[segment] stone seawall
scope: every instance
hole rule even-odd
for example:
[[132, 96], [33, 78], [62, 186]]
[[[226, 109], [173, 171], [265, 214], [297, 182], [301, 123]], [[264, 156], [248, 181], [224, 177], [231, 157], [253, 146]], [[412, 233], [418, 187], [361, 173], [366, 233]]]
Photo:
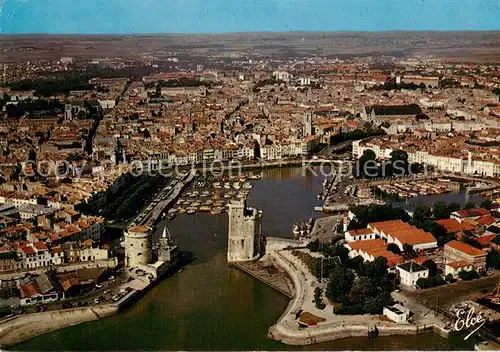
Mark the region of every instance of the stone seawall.
[[96, 320], [118, 313], [118, 306], [114, 304], [106, 304], [92, 307], [86, 307], [44, 312], [17, 316], [0, 322], [0, 348], [5, 348], [19, 343], [34, 337], [64, 328], [85, 322]]
[[402, 324], [390, 323], [385, 321], [373, 320], [373, 316], [366, 315], [352, 316], [353, 318], [349, 323], [340, 321], [326, 325], [306, 328], [300, 330], [285, 321], [288, 320], [301, 310], [303, 305], [306, 294], [306, 287], [300, 271], [279, 252], [271, 252], [270, 255], [275, 259], [277, 264], [288, 274], [295, 288], [295, 294], [282, 315], [274, 325], [269, 328], [268, 336], [273, 339], [289, 345], [308, 345], [352, 337], [366, 337], [369, 330], [373, 329], [375, 322], [381, 336], [400, 335], [414, 335], [430, 331], [437, 333], [443, 337], [447, 337], [448, 331], [433, 325], [428, 325], [424, 327], [408, 324]]

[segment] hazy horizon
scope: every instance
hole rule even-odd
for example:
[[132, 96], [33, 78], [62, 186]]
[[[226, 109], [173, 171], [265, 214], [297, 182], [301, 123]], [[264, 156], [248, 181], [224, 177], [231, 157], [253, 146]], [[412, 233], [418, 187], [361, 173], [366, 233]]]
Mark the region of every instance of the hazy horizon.
[[500, 31], [500, 1], [496, 0], [352, 0], [334, 0], [330, 1], [316, 0], [187, 0], [89, 0], [79, 1], [57, 0], [0, 0], [0, 34], [6, 35], [11, 34], [112, 35], [213, 34], [319, 32], [422, 32], [487, 31]]

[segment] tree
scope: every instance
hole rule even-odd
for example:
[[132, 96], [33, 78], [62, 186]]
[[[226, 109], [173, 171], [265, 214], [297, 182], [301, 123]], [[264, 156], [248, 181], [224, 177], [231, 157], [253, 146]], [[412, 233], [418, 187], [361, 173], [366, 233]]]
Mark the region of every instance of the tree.
[[466, 281], [473, 280], [479, 278], [479, 274], [475, 270], [467, 271], [461, 270], [458, 274], [458, 275], [462, 280]]
[[316, 252], [318, 251], [320, 247], [320, 243], [318, 238], [314, 239], [316, 240], [309, 242], [306, 247], [312, 252]]
[[314, 302], [316, 306], [317, 309], [323, 310], [326, 306], [324, 302], [323, 303], [322, 294], [323, 290], [321, 288], [317, 287], [316, 286], [314, 293]]
[[415, 208], [412, 219], [416, 222], [418, 223], [422, 223], [426, 220], [431, 218], [432, 216], [432, 210], [429, 206], [425, 205], [419, 205]]
[[445, 219], [450, 217], [451, 212], [448, 205], [443, 201], [439, 201], [434, 204], [433, 210], [434, 218], [437, 219]]
[[395, 254], [401, 255], [401, 251], [397, 244], [393, 243], [389, 243], [387, 246], [387, 250]]
[[447, 243], [451, 241], [456, 240], [456, 235], [452, 233], [453, 234], [448, 234], [444, 236], [437, 237], [437, 243], [438, 247], [442, 247]]
[[480, 204], [480, 207], [490, 210], [492, 209], [492, 201], [488, 199], [483, 200]]
[[405, 243], [404, 245], [403, 243], [403, 258], [406, 260], [416, 258], [418, 255], [415, 251], [412, 246]]
[[471, 209], [476, 208], [476, 204], [475, 201], [471, 200], [466, 203], [465, 202], [464, 209]]
[[441, 276], [440, 275], [436, 275], [434, 276], [430, 276], [428, 279], [428, 281], [429, 287], [433, 287], [440, 286], [445, 284], [445, 282]]
[[429, 277], [432, 277], [438, 275], [438, 269], [437, 265], [433, 260], [429, 259], [426, 259], [422, 264], [422, 266], [426, 267], [429, 271]]
[[451, 202], [448, 204], [448, 208], [450, 212], [450, 213], [455, 211], [460, 210], [460, 204], [456, 202]]
[[346, 267], [347, 267], [355, 271], [358, 276], [366, 276], [366, 268], [364, 264], [364, 259], [360, 256], [359, 255], [353, 258], [348, 258], [345, 262]]
[[345, 300], [346, 296], [351, 289], [354, 281], [354, 275], [351, 270], [343, 266], [338, 265], [334, 269], [330, 275], [329, 281], [327, 287], [326, 295], [332, 302], [339, 303]]
[[374, 294], [370, 281], [367, 276], [363, 276], [357, 278], [354, 283], [349, 294], [349, 299], [350, 303], [355, 304], [360, 304], [364, 303], [366, 299]]
[[374, 151], [370, 149], [366, 149], [368, 150], [364, 150], [363, 154], [359, 159], [357, 164], [358, 166], [358, 170], [356, 170], [355, 174], [359, 177], [363, 177], [372, 175], [374, 172], [374, 163], [376, 159], [376, 155]]
[[428, 278], [420, 277], [416, 282], [416, 287], [420, 289], [424, 289], [429, 288]]
[[407, 152], [406, 152], [402, 150], [395, 150], [391, 152], [390, 159], [391, 170], [390, 175], [393, 176], [402, 176], [408, 173], [409, 167], [408, 156]]
[[498, 269], [500, 268], [500, 254], [499, 252], [495, 250], [492, 250], [488, 252], [486, 259], [486, 266], [487, 268]]
[[461, 238], [461, 242], [468, 244], [479, 249], [483, 248], [482, 247], [481, 245], [470, 231], [464, 231], [464, 232]]
[[455, 279], [454, 278], [452, 274], [450, 273], [448, 274], [447, 274], [445, 279], [447, 283], [448, 282], [449, 283], [454, 282]]

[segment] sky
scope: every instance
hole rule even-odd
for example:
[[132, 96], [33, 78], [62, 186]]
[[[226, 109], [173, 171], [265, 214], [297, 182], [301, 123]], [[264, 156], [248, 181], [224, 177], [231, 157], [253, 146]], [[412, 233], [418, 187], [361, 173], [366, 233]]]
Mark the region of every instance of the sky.
[[379, 31], [402, 30], [500, 30], [500, 0], [0, 0], [0, 34], [38, 33], [67, 34], [116, 34], [149, 33], [208, 33], [266, 31]]

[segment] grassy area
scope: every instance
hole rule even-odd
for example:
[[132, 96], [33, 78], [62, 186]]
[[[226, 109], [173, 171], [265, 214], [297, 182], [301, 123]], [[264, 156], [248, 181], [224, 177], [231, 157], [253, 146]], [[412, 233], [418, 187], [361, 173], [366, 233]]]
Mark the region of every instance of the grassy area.
[[321, 322], [324, 322], [326, 319], [314, 315], [314, 314], [307, 312], [303, 312], [300, 316], [300, 322], [308, 325]]
[[455, 283], [428, 289], [404, 292], [404, 295], [418, 301], [427, 307], [432, 308], [436, 307], [436, 305], [441, 308], [446, 309], [456, 303], [467, 300], [474, 300], [482, 297], [486, 291], [490, 293], [498, 283], [500, 278], [500, 272], [496, 271], [494, 275], [470, 281], [459, 281]]

